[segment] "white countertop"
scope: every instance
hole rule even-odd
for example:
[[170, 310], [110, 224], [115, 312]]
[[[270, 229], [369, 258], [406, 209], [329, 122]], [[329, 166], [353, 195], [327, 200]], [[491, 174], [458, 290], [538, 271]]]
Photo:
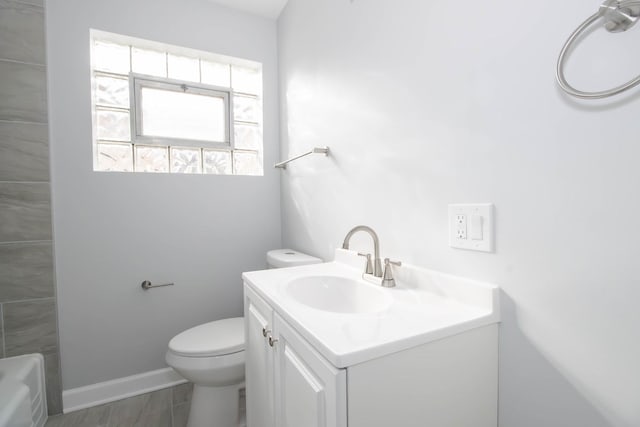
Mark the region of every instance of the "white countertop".
[[279, 269], [266, 270], [243, 273], [243, 281], [268, 302], [274, 310], [306, 339], [330, 362], [338, 368], [343, 368], [479, 327], [499, 322], [499, 288], [494, 285], [449, 275], [405, 264], [394, 268], [397, 287], [388, 289], [366, 281], [367, 286], [379, 287], [392, 298], [392, 303], [382, 312], [362, 314], [328, 312], [311, 308], [296, 301], [285, 290], [290, 281], [307, 276], [339, 276], [361, 281], [363, 260], [351, 251], [337, 249], [335, 262]]

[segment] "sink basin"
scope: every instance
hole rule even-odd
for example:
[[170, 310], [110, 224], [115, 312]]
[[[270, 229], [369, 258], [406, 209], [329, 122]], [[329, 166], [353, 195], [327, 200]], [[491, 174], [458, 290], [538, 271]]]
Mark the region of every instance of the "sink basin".
[[287, 284], [285, 291], [291, 298], [304, 305], [319, 310], [338, 313], [374, 313], [383, 311], [390, 306], [392, 299], [382, 288], [377, 288], [373, 285], [339, 276], [310, 276], [296, 279]]

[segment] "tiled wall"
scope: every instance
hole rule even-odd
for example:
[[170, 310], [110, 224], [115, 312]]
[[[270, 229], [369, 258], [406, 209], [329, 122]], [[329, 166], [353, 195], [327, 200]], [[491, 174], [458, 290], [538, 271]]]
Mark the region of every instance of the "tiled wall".
[[61, 413], [61, 401], [55, 291], [54, 287], [47, 119], [44, 14], [44, 0], [0, 0], [0, 315], [0, 358], [37, 352], [45, 356], [47, 375], [47, 392], [49, 413]]

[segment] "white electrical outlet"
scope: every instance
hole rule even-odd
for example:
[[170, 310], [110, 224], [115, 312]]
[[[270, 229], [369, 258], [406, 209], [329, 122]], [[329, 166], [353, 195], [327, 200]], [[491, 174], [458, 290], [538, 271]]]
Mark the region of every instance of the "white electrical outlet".
[[492, 204], [452, 204], [448, 206], [449, 224], [449, 246], [456, 248], [488, 252], [494, 252], [494, 209]]
[[466, 215], [462, 214], [458, 214], [457, 216], [456, 214], [456, 239], [461, 240], [466, 240], [467, 238], [467, 220]]

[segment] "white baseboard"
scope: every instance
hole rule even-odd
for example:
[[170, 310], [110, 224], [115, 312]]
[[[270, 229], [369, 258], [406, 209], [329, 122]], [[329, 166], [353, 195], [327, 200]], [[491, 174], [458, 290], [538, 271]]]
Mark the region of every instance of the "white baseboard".
[[63, 401], [63, 412], [67, 413], [115, 401], [177, 385], [188, 382], [178, 374], [171, 367], [139, 374], [90, 385], [63, 391], [62, 395]]

